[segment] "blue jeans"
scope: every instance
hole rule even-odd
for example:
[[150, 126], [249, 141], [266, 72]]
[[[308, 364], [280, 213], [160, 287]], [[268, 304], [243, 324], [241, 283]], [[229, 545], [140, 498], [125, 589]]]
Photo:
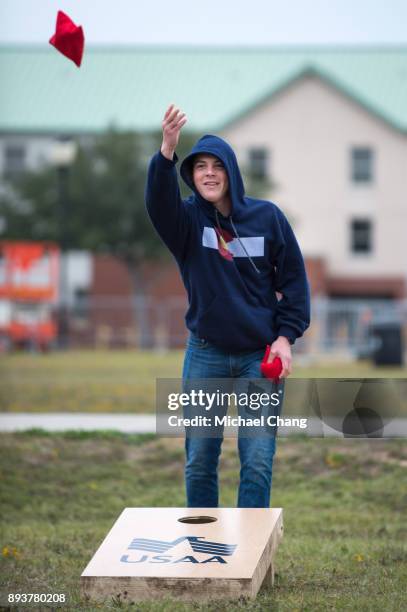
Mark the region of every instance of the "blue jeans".
[[[183, 381], [185, 386], [187, 379], [201, 379], [216, 378], [257, 379], [261, 378], [260, 365], [264, 355], [265, 347], [259, 350], [234, 353], [225, 352], [191, 333], [187, 343], [183, 369]], [[244, 437], [239, 428], [238, 447], [240, 463], [240, 479], [237, 502], [238, 508], [269, 507], [272, 481], [272, 468], [276, 445], [276, 435]], [[186, 459], [185, 470], [186, 494], [188, 507], [218, 507], [218, 465], [223, 437], [186, 437], [185, 442]], [[283, 389], [284, 381], [278, 384], [278, 389]]]

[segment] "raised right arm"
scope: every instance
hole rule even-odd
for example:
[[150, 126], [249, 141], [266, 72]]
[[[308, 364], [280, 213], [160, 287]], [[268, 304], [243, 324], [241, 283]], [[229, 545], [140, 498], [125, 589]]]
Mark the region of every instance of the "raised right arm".
[[169, 249], [177, 259], [182, 259], [185, 255], [185, 251], [189, 230], [189, 218], [180, 194], [176, 169], [177, 156], [174, 151], [178, 143], [180, 130], [187, 120], [185, 115], [171, 105], [167, 110], [162, 123], [163, 129], [163, 140], [161, 148], [152, 158], [149, 165], [145, 195], [146, 206], [150, 218], [158, 234]]

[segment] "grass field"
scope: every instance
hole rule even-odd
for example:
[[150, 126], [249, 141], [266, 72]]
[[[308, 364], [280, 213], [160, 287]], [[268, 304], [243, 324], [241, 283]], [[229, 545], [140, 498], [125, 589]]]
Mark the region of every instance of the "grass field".
[[[153, 413], [155, 408], [155, 378], [181, 378], [183, 351], [172, 351], [167, 354], [159, 354], [149, 351], [71, 351], [42, 355], [18, 353], [0, 356], [0, 411], [17, 412], [98, 412]], [[292, 377], [373, 377], [407, 378], [407, 368], [375, 368], [368, 362], [358, 362], [354, 364], [333, 364], [329, 365], [315, 364], [307, 368], [298, 366], [295, 362]]]
[[[188, 610], [247, 611], [321, 611], [338, 610], [394, 612], [405, 610], [407, 575], [406, 481], [407, 447], [403, 440], [336, 440], [297, 438], [279, 438], [273, 478], [273, 506], [284, 508], [285, 536], [278, 553], [276, 587], [271, 591], [263, 590], [255, 601], [219, 602], [208, 605], [185, 605], [175, 601], [153, 602], [126, 606], [112, 600], [100, 606], [80, 600], [79, 576], [123, 508], [127, 506], [184, 506], [183, 461], [183, 440], [107, 433], [42, 435], [38, 433], [0, 435], [1, 452], [0, 475], [2, 512], [0, 569], [2, 604], [9, 592], [66, 593], [67, 603], [65, 609], [85, 611], [119, 609], [155, 612]], [[238, 469], [235, 440], [225, 439], [220, 468], [221, 506], [235, 506]]]
[[[405, 524], [407, 448], [405, 440], [372, 440], [279, 438], [273, 481], [273, 506], [284, 508], [285, 538], [279, 550], [276, 585], [272, 591], [261, 591], [256, 601], [218, 602], [208, 605], [184, 605], [176, 601], [150, 602], [127, 607], [114, 599], [100, 606], [79, 599], [79, 576], [124, 506], [185, 506], [183, 475], [184, 455], [183, 440], [119, 434], [115, 432], [50, 434], [36, 431], [18, 434], [0, 434], [0, 504], [2, 508], [0, 562], [2, 608], [7, 592], [66, 593], [66, 609], [87, 611], [117, 609], [158, 612], [203, 610], [225, 612], [230, 610], [306, 612], [337, 610], [398, 612], [404, 610], [407, 578], [407, 529]], [[18, 354], [0, 356], [0, 411], [21, 412], [111, 412], [150, 413], [154, 411], [155, 378], [177, 378], [181, 374], [183, 351], [162, 354], [130, 351], [80, 351], [46, 355]], [[354, 364], [313, 365], [307, 368], [295, 366], [293, 377], [372, 377], [407, 378], [407, 368], [373, 368], [367, 361]], [[239, 468], [234, 439], [225, 439], [220, 465], [221, 507], [235, 507]]]

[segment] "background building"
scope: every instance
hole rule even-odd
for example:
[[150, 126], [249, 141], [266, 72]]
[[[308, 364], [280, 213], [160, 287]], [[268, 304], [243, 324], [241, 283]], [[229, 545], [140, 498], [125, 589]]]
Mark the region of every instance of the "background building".
[[[187, 112], [189, 129], [198, 133], [214, 132], [226, 138], [235, 149], [242, 167], [249, 175], [270, 181], [271, 189], [263, 196], [276, 202], [290, 219], [306, 260], [314, 301], [315, 324], [307, 342], [336, 346], [350, 347], [365, 324], [379, 313], [405, 313], [400, 301], [407, 299], [407, 259], [405, 255], [407, 221], [407, 47], [217, 49], [153, 48], [89, 48], [81, 70], [61, 60], [52, 49], [29, 47], [5, 47], [0, 50], [0, 72], [3, 88], [0, 104], [0, 172], [3, 182], [17, 173], [52, 163], [54, 141], [62, 136], [86, 141], [111, 126], [148, 133], [159, 128], [165, 106], [173, 100]], [[167, 285], [166, 299], [174, 299], [174, 318], [179, 318], [185, 306], [184, 293], [174, 264], [164, 270], [146, 266], [150, 294], [163, 296], [162, 287]], [[112, 263], [95, 258], [87, 287], [80, 285], [81, 300], [98, 294], [100, 299], [131, 292], [124, 279], [120, 289], [112, 282]], [[154, 305], [154, 342], [181, 343], [183, 332], [172, 330]], [[119, 337], [137, 338], [130, 314]], [[108, 324], [99, 313], [98, 327], [117, 328], [113, 320]], [[151, 155], [147, 138], [146, 159]]]

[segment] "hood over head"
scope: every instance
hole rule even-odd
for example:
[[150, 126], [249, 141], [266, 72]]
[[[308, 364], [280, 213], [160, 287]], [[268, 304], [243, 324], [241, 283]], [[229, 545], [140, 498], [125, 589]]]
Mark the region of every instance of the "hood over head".
[[234, 151], [228, 143], [220, 137], [208, 134], [199, 139], [192, 149], [191, 152], [183, 161], [180, 168], [180, 173], [184, 181], [193, 191], [198, 202], [205, 208], [207, 212], [214, 214], [215, 208], [213, 204], [202, 197], [196, 188], [193, 181], [193, 159], [198, 154], [209, 154], [218, 157], [223, 163], [227, 171], [229, 183], [229, 194], [231, 198], [232, 208], [232, 215], [236, 213], [240, 207], [245, 205], [244, 196], [245, 195], [243, 182]]

